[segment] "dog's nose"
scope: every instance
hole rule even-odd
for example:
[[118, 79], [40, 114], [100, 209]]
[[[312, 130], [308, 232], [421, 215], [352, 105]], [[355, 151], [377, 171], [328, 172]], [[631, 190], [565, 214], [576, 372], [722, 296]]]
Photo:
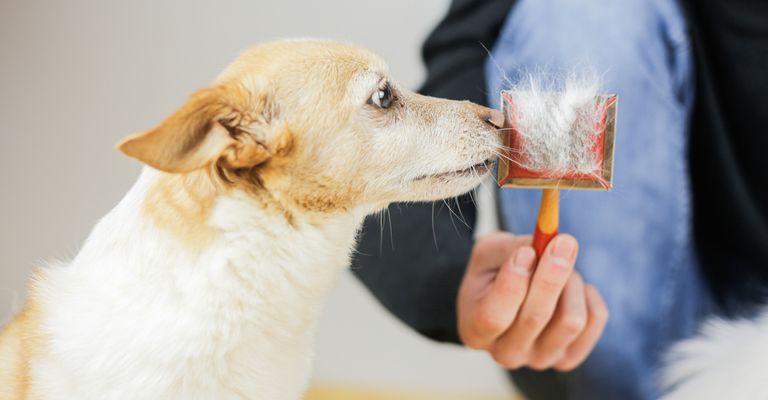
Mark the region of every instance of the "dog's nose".
[[496, 128], [502, 128], [504, 125], [504, 117], [503, 113], [497, 110], [493, 109], [488, 109], [484, 117], [484, 120]]

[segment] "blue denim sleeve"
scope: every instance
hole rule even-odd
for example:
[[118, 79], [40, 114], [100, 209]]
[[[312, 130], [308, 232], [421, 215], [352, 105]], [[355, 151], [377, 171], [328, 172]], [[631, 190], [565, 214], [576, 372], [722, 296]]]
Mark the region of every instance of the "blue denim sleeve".
[[[542, 395], [541, 388], [562, 387], [561, 398], [608, 399], [655, 399], [659, 394], [657, 375], [660, 353], [673, 341], [691, 334], [707, 307], [708, 297], [694, 254], [691, 233], [691, 199], [687, 164], [688, 122], [694, 90], [691, 54], [683, 16], [674, 0], [579, 1], [561, 0], [520, 0], [510, 14], [486, 67], [489, 101], [498, 106], [498, 93], [510, 81], [514, 81], [527, 71], [547, 71], [556, 75], [577, 65], [589, 65], [602, 75], [606, 93], [618, 93], [619, 101], [615, 162], [614, 190], [610, 192], [569, 191], [561, 195], [561, 231], [575, 234], [581, 249], [577, 269], [588, 282], [596, 286], [607, 302], [612, 317], [596, 349], [583, 366], [568, 374], [540, 374], [526, 370], [516, 374], [516, 383], [533, 399]], [[502, 189], [499, 194], [502, 218], [507, 228], [518, 233], [530, 232], [534, 226], [540, 194], [538, 190]]]

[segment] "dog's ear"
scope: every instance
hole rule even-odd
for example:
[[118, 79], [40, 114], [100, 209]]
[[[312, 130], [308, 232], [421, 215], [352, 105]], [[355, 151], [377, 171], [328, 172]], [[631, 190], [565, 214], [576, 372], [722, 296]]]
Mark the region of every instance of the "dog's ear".
[[[260, 101], [253, 105], [244, 89], [224, 86], [215, 86], [195, 92], [186, 103], [158, 126], [150, 130], [127, 137], [116, 146], [120, 151], [154, 168], [171, 173], [186, 173], [216, 163], [225, 168], [237, 169], [255, 166], [267, 160], [271, 155], [268, 148], [253, 131], [255, 125], [267, 123], [263, 119], [264, 112], [258, 108], [264, 108], [264, 102]], [[250, 117], [255, 114], [259, 115], [259, 122]]]

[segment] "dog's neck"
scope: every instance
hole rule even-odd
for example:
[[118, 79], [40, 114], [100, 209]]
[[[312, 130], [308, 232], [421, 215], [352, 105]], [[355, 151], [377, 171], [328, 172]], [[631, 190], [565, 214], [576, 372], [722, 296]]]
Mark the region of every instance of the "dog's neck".
[[118, 253], [134, 262], [126, 267], [150, 276], [164, 277], [182, 282], [198, 274], [205, 274], [208, 282], [202, 285], [212, 291], [226, 283], [246, 290], [245, 297], [252, 298], [262, 294], [259, 285], [273, 289], [280, 287], [285, 291], [270, 301], [276, 304], [283, 298], [311, 296], [317, 300], [325, 294], [337, 273], [348, 264], [357, 231], [365, 215], [365, 211], [338, 213], [319, 220], [315, 215], [306, 216], [286, 208], [272, 199], [258, 201], [253, 195], [235, 190], [216, 194], [209, 197], [193, 188], [174, 185], [175, 178], [146, 168], [137, 183], [122, 202], [95, 228], [105, 233], [94, 233], [89, 240], [98, 240], [99, 246], [85, 246], [82, 253]]
[[[158, 188], [166, 185], [168, 176], [152, 170], [145, 170], [137, 183], [120, 203], [96, 227], [67, 272], [50, 270], [51, 277], [77, 281], [75, 286], [86, 289], [77, 294], [78, 315], [83, 321], [80, 328], [103, 332], [106, 338], [126, 337], [125, 353], [114, 357], [150, 357], [133, 363], [140, 366], [155, 365], [153, 358], [159, 348], [168, 353], [190, 354], [214, 363], [224, 359], [243, 368], [238, 377], [249, 376], [249, 367], [257, 374], [264, 374], [264, 368], [294, 372], [292, 376], [300, 381], [286, 384], [301, 386], [301, 374], [309, 371], [307, 354], [311, 353], [313, 332], [323, 304], [339, 272], [348, 264], [357, 231], [365, 215], [363, 211], [330, 216], [321, 223], [292, 213], [290, 223], [284, 213], [264, 207], [244, 193], [232, 191], [210, 199], [195, 198], [195, 194], [174, 191], [158, 194]], [[83, 346], [82, 351], [99, 351], [92, 341], [78, 343], [76, 337], [60, 339], [64, 346]], [[261, 379], [281, 379], [285, 376], [251, 378], [227, 384], [237, 387], [258, 385]], [[52, 325], [71, 323], [57, 318], [55, 314], [72, 317], [71, 312], [53, 304]], [[141, 332], [151, 332], [153, 340], [142, 343], [132, 339]], [[113, 327], [123, 330], [136, 327], [137, 332], [108, 331]], [[195, 210], [206, 214], [205, 219], [195, 215]], [[298, 354], [285, 354], [287, 347]], [[203, 372], [189, 371], [185, 374], [198, 374]], [[62, 279], [48, 279], [54, 284]], [[71, 293], [72, 287], [60, 290]]]

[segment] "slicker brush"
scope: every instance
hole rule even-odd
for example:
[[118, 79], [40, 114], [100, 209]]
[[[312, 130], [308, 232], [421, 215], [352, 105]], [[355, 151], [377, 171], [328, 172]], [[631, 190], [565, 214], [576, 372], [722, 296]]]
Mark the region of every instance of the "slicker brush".
[[544, 89], [539, 83], [532, 81], [501, 93], [502, 110], [505, 116], [504, 155], [499, 163], [498, 178], [499, 185], [506, 188], [544, 188], [534, 234], [533, 246], [540, 258], [549, 241], [558, 234], [560, 190], [567, 189], [610, 190], [612, 186], [613, 162], [617, 105], [617, 96], [598, 94], [599, 85], [596, 79], [578, 79], [570, 78], [562, 89], [556, 91]]

